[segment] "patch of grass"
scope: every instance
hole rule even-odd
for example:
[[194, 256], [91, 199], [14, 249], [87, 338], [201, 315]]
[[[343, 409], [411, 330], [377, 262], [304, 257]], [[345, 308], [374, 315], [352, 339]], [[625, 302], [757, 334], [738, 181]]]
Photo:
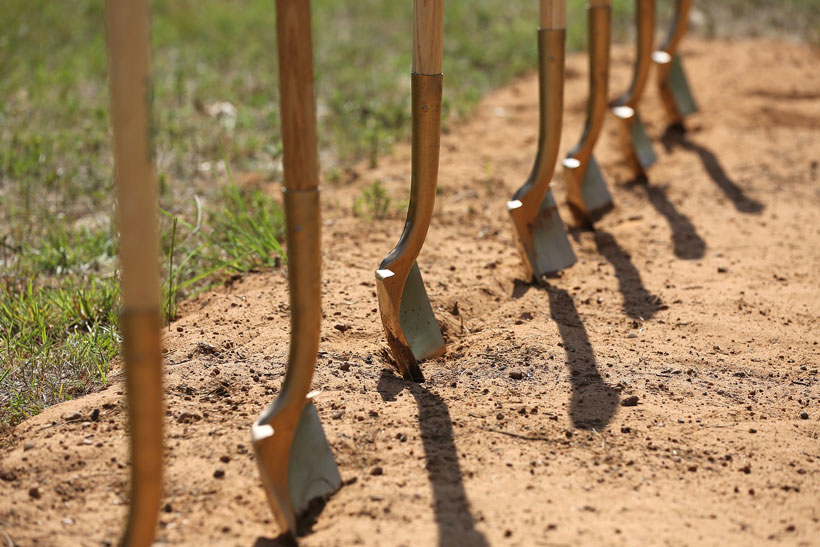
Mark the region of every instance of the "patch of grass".
[[[117, 246], [102, 0], [4, 0], [0, 40], [0, 297], [2, 340], [0, 351], [0, 425], [12, 423], [54, 402], [78, 395], [106, 382], [109, 364], [118, 351], [116, 254]], [[160, 184], [164, 314], [175, 317], [177, 302], [231, 274], [275, 266], [282, 256], [283, 217], [276, 200], [265, 191], [281, 177], [274, 4], [268, 0], [152, 0], [153, 74], [157, 162]], [[355, 160], [365, 159], [374, 167], [395, 141], [409, 136], [409, 76], [411, 60], [412, 2], [312, 0], [321, 158], [331, 184]], [[538, 2], [476, 1], [445, 3], [444, 83], [443, 125], [469, 113], [484, 93], [535, 67]], [[820, 6], [815, 0], [787, 0], [781, 3], [732, 0], [697, 4], [699, 22], [692, 30], [709, 35], [776, 33], [816, 40]], [[569, 0], [568, 51], [578, 50], [586, 44], [584, 0]], [[614, 37], [619, 40], [630, 39], [633, 1], [613, 0]], [[361, 196], [360, 213], [376, 218], [390, 211], [390, 198], [372, 187]], [[662, 20], [668, 16], [672, 1], [660, 2]], [[235, 182], [224, 167], [231, 164], [237, 174]]]
[[388, 194], [386, 189], [381, 181], [374, 181], [372, 184], [362, 189], [361, 195], [355, 198], [353, 206], [353, 214], [358, 217], [365, 218], [371, 221], [384, 219], [389, 217], [393, 212], [392, 204], [393, 200]]

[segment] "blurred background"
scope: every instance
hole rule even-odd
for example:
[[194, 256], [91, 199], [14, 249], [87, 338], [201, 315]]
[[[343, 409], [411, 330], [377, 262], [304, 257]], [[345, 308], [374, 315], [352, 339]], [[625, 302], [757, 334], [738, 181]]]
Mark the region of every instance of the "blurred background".
[[[0, 34], [0, 431], [50, 404], [85, 393], [106, 382], [119, 349], [113, 174], [102, 0], [3, 0]], [[281, 179], [274, 0], [152, 0], [152, 22], [156, 164], [161, 187], [160, 212], [163, 253], [163, 313], [172, 320], [179, 300], [240, 273], [277, 266], [282, 260], [283, 218], [269, 183]], [[412, 2], [373, 0], [312, 0], [321, 158], [325, 184], [345, 184], [356, 161], [375, 165], [396, 140], [408, 138]], [[482, 95], [535, 68], [538, 1], [446, 0], [444, 127], [470, 113]], [[820, 45], [820, 0], [727, 0], [720, 2], [695, 2], [689, 35], [707, 39], [761, 36]], [[354, 213], [372, 220], [400, 212], [378, 186], [368, 189]], [[585, 1], [569, 0], [568, 51], [580, 51], [586, 44]], [[613, 1], [614, 39], [624, 43], [632, 39], [633, 1]], [[665, 28], [675, 2], [659, 0], [659, 29]]]

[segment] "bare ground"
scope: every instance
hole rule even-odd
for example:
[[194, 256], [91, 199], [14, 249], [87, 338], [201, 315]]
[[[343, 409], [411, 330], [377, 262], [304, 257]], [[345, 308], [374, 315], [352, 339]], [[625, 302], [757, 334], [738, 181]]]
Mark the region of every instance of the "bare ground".
[[[395, 196], [406, 196], [410, 150], [403, 144], [376, 169], [354, 168], [345, 183], [324, 188], [325, 321], [315, 387], [323, 390], [317, 405], [345, 483], [312, 524], [303, 545], [754, 545], [759, 544], [820, 545], [820, 382], [818, 378], [820, 285], [820, 54], [816, 50], [772, 41], [690, 42], [684, 46], [688, 73], [701, 107], [685, 137], [668, 136], [654, 88], [642, 113], [660, 156], [647, 185], [631, 182], [609, 123], [596, 152], [618, 207], [593, 232], [572, 232], [578, 263], [544, 289], [525, 283], [503, 204], [529, 172], [536, 140], [537, 80], [531, 75], [485, 98], [476, 115], [444, 135], [437, 211], [419, 264], [449, 345], [445, 358], [424, 364], [425, 384], [405, 383], [389, 371], [372, 273], [398, 237], [403, 218], [373, 224], [350, 214], [353, 198], [372, 180], [382, 180]], [[158, 542], [174, 544], [276, 545], [278, 532], [265, 501], [250, 444], [250, 425], [259, 411], [273, 399], [283, 376], [288, 344], [288, 304], [284, 270], [247, 276], [184, 305], [182, 318], [166, 332], [167, 484]], [[97, 545], [118, 539], [126, 511], [128, 476], [122, 381], [117, 379], [108, 389], [49, 409], [14, 428], [0, 456], [0, 531], [20, 545]], [[585, 101], [585, 57], [569, 59], [564, 150], [579, 137]], [[626, 85], [631, 62], [627, 49], [614, 50], [613, 93]], [[556, 187], [560, 203], [564, 194], [559, 171]]]

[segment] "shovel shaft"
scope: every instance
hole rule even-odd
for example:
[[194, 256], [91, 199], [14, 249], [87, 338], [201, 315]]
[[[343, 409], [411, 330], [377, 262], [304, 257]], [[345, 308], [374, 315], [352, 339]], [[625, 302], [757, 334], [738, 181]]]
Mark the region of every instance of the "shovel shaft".
[[668, 33], [660, 49], [672, 57], [677, 50], [679, 44], [687, 29], [689, 20], [689, 14], [694, 0], [676, 0], [676, 5], [674, 15], [669, 28]]
[[549, 189], [559, 150], [562, 124], [565, 46], [566, 31], [562, 29], [538, 29], [539, 62], [539, 134], [537, 154], [531, 173], [526, 182], [514, 193], [513, 200], [522, 201], [522, 216], [535, 218], [545, 195]]
[[318, 185], [318, 165], [316, 116], [311, 28], [311, 13], [310, 0], [276, 0], [279, 69], [281, 128], [284, 157], [283, 168], [286, 188], [290, 190], [316, 189]]
[[566, 26], [566, 0], [540, 0], [540, 9], [539, 26], [543, 29], [564, 29]]
[[611, 8], [608, 2], [601, 2], [597, 5], [590, 4], [588, 8], [589, 94], [585, 124], [581, 138], [578, 144], [569, 152], [568, 156], [576, 158], [581, 164], [583, 173], [583, 168], [588, 162], [602, 128], [607, 109], [609, 68], [611, 33]]
[[264, 416], [276, 414], [285, 423], [296, 424], [306, 401], [312, 379], [318, 350], [321, 315], [321, 253], [315, 106], [310, 21], [310, 0], [276, 0], [280, 83], [280, 107], [282, 126], [285, 188], [284, 197], [287, 237], [288, 277], [289, 281], [291, 322], [288, 367], [280, 394], [274, 404], [264, 413], [260, 421], [269, 421]]
[[121, 289], [124, 308], [121, 318], [126, 375], [131, 465], [131, 491], [128, 520], [122, 543], [127, 546], [148, 546], [153, 544], [162, 491], [163, 419], [160, 337], [158, 248], [156, 208], [157, 204], [157, 187], [152, 159], [150, 136], [150, 107], [151, 99], [148, 6], [146, 0], [106, 0], [106, 31], [109, 54], [110, 89], [116, 170], [120, 240]]
[[[385, 258], [378, 269], [389, 269], [396, 273], [396, 278], [393, 282], [402, 286], [424, 243], [434, 209], [439, 160], [442, 86], [442, 75], [429, 75], [413, 74], [411, 78], [412, 110], [412, 154], [410, 199], [406, 222], [398, 244]], [[396, 296], [397, 305], [401, 296], [400, 292]]]
[[650, 67], [654, 38], [655, 12], [655, 0], [636, 0], [636, 10], [637, 46], [633, 77], [629, 89], [614, 102], [613, 106], [626, 106], [636, 110], [646, 85]]
[[413, 60], [412, 69], [414, 73], [426, 75], [436, 75], [442, 73], [443, 27], [443, 18], [444, 0], [414, 0], [413, 54]]

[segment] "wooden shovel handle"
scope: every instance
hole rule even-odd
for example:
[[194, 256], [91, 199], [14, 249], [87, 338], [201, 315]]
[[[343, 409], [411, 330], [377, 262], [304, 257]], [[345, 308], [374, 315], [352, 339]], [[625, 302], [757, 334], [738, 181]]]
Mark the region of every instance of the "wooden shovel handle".
[[318, 165], [316, 117], [311, 28], [311, 11], [310, 0], [276, 0], [280, 95], [281, 129], [284, 155], [283, 168], [286, 188], [290, 190], [309, 190], [318, 188]]
[[443, 18], [444, 0], [414, 0], [413, 56], [412, 69], [414, 73], [428, 75], [440, 74], [442, 70], [443, 30]]
[[152, 98], [150, 81], [148, 8], [145, 0], [108, 0], [106, 6], [107, 37], [110, 61], [109, 73], [116, 168], [120, 238], [119, 248], [123, 305], [126, 310], [154, 310], [160, 302], [157, 224], [156, 211], [158, 191], [152, 157], [150, 138], [150, 103]]
[[688, 26], [689, 20], [689, 14], [694, 0], [676, 0], [675, 13], [671, 22], [667, 37], [659, 49], [673, 56], [676, 52], [680, 41], [683, 37]]
[[543, 29], [562, 29], [566, 28], [566, 0], [540, 0], [540, 13], [539, 26]]

